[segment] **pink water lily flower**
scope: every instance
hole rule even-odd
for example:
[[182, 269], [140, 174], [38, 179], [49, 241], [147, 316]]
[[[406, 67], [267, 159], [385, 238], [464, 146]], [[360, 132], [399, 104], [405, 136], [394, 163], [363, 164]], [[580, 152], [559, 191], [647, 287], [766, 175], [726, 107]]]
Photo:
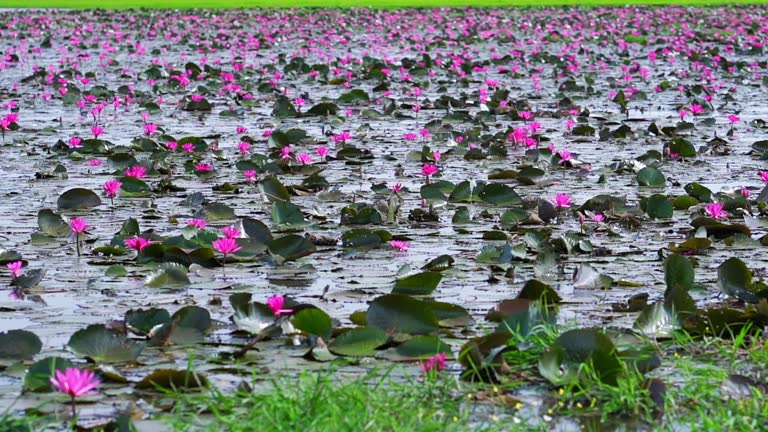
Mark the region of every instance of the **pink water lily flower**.
[[768, 171], [761, 171], [760, 170], [759, 175], [762, 181], [768, 183]]
[[240, 235], [240, 230], [233, 226], [228, 226], [221, 229], [222, 233], [228, 238], [238, 238]]
[[316, 151], [318, 155], [322, 158], [325, 158], [328, 154], [328, 148], [324, 146], [322, 146], [318, 148], [317, 147]]
[[439, 170], [439, 169], [436, 165], [427, 163], [423, 165], [422, 170], [422, 174], [428, 177], [429, 176], [436, 174]]
[[281, 295], [276, 295], [268, 298], [266, 303], [268, 307], [272, 310], [276, 317], [280, 317], [282, 314], [291, 313], [293, 312], [293, 309], [288, 309], [284, 308], [285, 304], [285, 297]]
[[296, 160], [302, 164], [303, 165], [307, 165], [312, 163], [312, 157], [307, 153], [300, 153], [296, 156]]
[[11, 278], [14, 279], [20, 276], [21, 274], [21, 270], [23, 266], [23, 262], [21, 261], [17, 261], [6, 264], [7, 268], [11, 271]]
[[151, 241], [142, 237], [137, 236], [132, 238], [126, 239], [124, 240], [124, 244], [130, 248], [135, 249], [133, 250], [141, 251], [152, 243]]
[[190, 153], [194, 152], [195, 148], [194, 144], [190, 143], [186, 143], [182, 145], [182, 150], [185, 152]]
[[245, 170], [243, 173], [245, 177], [248, 182], [252, 183], [256, 181], [256, 171], [252, 169], [248, 170]]
[[225, 237], [219, 239], [212, 242], [212, 248], [225, 256], [223, 262], [226, 262], [226, 256], [236, 252], [242, 249], [242, 247], [238, 246], [235, 238]]
[[121, 181], [115, 180], [108, 180], [103, 186], [104, 193], [106, 197], [112, 199], [116, 197], [117, 193], [122, 185]]
[[404, 252], [408, 251], [410, 243], [406, 241], [396, 240], [391, 240], [390, 242], [390, 246], [391, 246], [399, 251]]
[[447, 357], [445, 353], [439, 353], [428, 359], [419, 365], [420, 368], [424, 374], [426, 374], [433, 370], [438, 372], [445, 369], [446, 361], [446, 357]]
[[82, 138], [75, 136], [76, 137], [71, 137], [68, 141], [69, 146], [74, 149], [82, 147], [81, 142], [82, 142]]
[[71, 231], [77, 234], [81, 234], [85, 232], [89, 227], [89, 226], [84, 219], [75, 217], [76, 218], [72, 218], [70, 222]]
[[73, 368], [66, 368], [63, 372], [59, 370], [55, 370], [55, 376], [50, 378], [51, 385], [59, 391], [70, 396], [71, 398], [72, 413], [73, 419], [76, 415], [76, 398], [84, 395], [97, 387], [101, 384], [100, 380], [96, 378], [95, 373], [87, 369]]
[[94, 135], [94, 139], [98, 139], [100, 135], [104, 132], [104, 128], [100, 126], [93, 126], [92, 128], [91, 126], [91, 131]]
[[555, 199], [551, 201], [554, 206], [558, 209], [563, 208], [570, 208], [571, 204], [571, 198], [569, 194], [561, 193], [557, 193]]
[[188, 226], [192, 226], [199, 229], [205, 229], [206, 227], [206, 221], [202, 219], [195, 218], [187, 221], [186, 224]]
[[155, 135], [158, 129], [158, 125], [151, 123], [146, 123], [148, 124], [144, 124], [144, 130], [146, 135], [151, 137]]
[[201, 173], [208, 173], [213, 171], [213, 167], [210, 165], [206, 163], [199, 163], [194, 166], [196, 172]]
[[399, 192], [401, 191], [403, 187], [401, 183], [396, 183], [396, 184], [390, 187], [390, 191], [395, 192]]
[[125, 170], [125, 176], [134, 178], [139, 179], [145, 178], [147, 169], [143, 166], [137, 165], [135, 165]]
[[729, 213], [723, 209], [723, 205], [719, 203], [715, 202], [710, 204], [706, 205], [704, 209], [706, 214], [710, 217], [716, 220], [728, 219]]

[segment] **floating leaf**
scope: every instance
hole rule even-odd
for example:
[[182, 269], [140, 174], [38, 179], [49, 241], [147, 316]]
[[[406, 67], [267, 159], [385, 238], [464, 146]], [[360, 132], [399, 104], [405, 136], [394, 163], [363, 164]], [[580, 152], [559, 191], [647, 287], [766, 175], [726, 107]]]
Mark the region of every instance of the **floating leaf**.
[[274, 313], [266, 304], [255, 302], [251, 302], [252, 295], [249, 293], [238, 293], [230, 295], [229, 299], [234, 311], [233, 320], [239, 329], [254, 334], [258, 334], [267, 328], [275, 322], [275, 317]]
[[370, 326], [366, 327], [356, 328], [345, 331], [332, 340], [328, 347], [331, 352], [337, 355], [360, 357], [373, 355], [376, 349], [385, 343], [388, 339], [387, 334], [379, 328]]
[[307, 308], [300, 311], [293, 316], [292, 322], [295, 328], [304, 332], [310, 334], [320, 337], [326, 340], [330, 340], [333, 327], [332, 321], [329, 315], [323, 311], [317, 308]]
[[546, 304], [555, 304], [559, 303], [563, 300], [556, 291], [548, 285], [536, 279], [533, 279], [526, 282], [518, 296], [518, 298], [537, 301], [541, 301]]
[[450, 346], [435, 336], [425, 336], [423, 335], [414, 337], [397, 346], [395, 349], [397, 356], [397, 360], [422, 360], [432, 357], [437, 354], [444, 353], [451, 357], [452, 351]]
[[57, 207], [61, 210], [77, 210], [93, 208], [101, 205], [101, 200], [99, 196], [91, 190], [82, 188], [74, 188], [66, 191], [60, 195], [57, 201]]
[[764, 290], [757, 292], [755, 291], [756, 287], [752, 280], [752, 271], [739, 259], [733, 256], [721, 264], [718, 268], [718, 284], [722, 292], [728, 295], [748, 303], [757, 303], [763, 298], [768, 298], [768, 293]]
[[125, 323], [130, 331], [139, 335], [148, 335], [152, 329], [159, 325], [170, 323], [171, 319], [170, 313], [167, 310], [158, 308], [150, 308], [148, 309], [132, 309], [126, 312], [125, 317]]
[[665, 276], [665, 280], [667, 287], [665, 296], [677, 289], [687, 292], [694, 286], [694, 269], [690, 260], [680, 254], [674, 253], [667, 257], [664, 266]]
[[38, 226], [41, 232], [53, 237], [60, 237], [68, 235], [70, 231], [70, 227], [61, 217], [61, 216], [49, 209], [43, 209], [38, 212], [37, 221], [38, 219]]
[[188, 270], [186, 266], [175, 263], [167, 263], [162, 265], [159, 269], [154, 271], [147, 276], [144, 282], [145, 286], [153, 288], [178, 288], [187, 286], [191, 283], [187, 275]]
[[259, 188], [267, 201], [272, 203], [282, 201], [290, 201], [290, 194], [284, 185], [274, 177], [269, 176], [262, 179], [259, 183]]
[[96, 362], [115, 363], [133, 361], [137, 358], [144, 348], [144, 344], [130, 340], [125, 336], [108, 329], [102, 325], [95, 324], [89, 326], [84, 329], [79, 330], [72, 335], [68, 343], [69, 348], [76, 354]]
[[427, 295], [432, 293], [439, 284], [442, 279], [443, 275], [437, 272], [423, 272], [400, 279], [396, 282], [392, 292], [394, 294], [419, 295]]
[[301, 225], [306, 223], [304, 216], [300, 208], [296, 205], [287, 201], [276, 201], [272, 207], [272, 221], [278, 225]]
[[30, 359], [41, 351], [42, 347], [42, 343], [38, 336], [31, 332], [26, 330], [8, 330], [10, 331], [0, 333], [0, 359], [21, 360]]
[[504, 184], [498, 183], [488, 183], [479, 194], [479, 198], [483, 201], [490, 204], [501, 206], [510, 206], [517, 205], [522, 203], [522, 199], [518, 193], [512, 188]]
[[65, 371], [66, 369], [74, 366], [70, 361], [59, 357], [47, 357], [36, 362], [30, 366], [24, 377], [23, 387], [24, 391], [41, 392], [53, 391], [54, 389], [49, 379], [55, 376], [55, 371]]
[[646, 167], [637, 172], [637, 181], [640, 186], [647, 187], [663, 187], [665, 184], [665, 178], [661, 172], [657, 169], [652, 167]]
[[671, 218], [674, 210], [672, 203], [665, 195], [659, 194], [655, 194], [648, 198], [645, 204], [645, 210], [649, 217], [657, 219], [662, 218]]
[[579, 382], [582, 377], [583, 365], [588, 363], [602, 382], [611, 385], [616, 385], [618, 377], [622, 370], [621, 364], [616, 354], [616, 349], [610, 338], [598, 330], [592, 329], [577, 329], [565, 332], [559, 336], [546, 352], [542, 354], [539, 360], [539, 370], [542, 376], [549, 380], [552, 384], [560, 386]]
[[439, 326], [437, 318], [434, 312], [426, 302], [401, 294], [389, 294], [377, 298], [372, 301], [366, 315], [368, 325], [378, 327], [389, 332], [393, 331], [408, 334], [431, 334], [437, 331]]
[[161, 389], [171, 390], [194, 389], [208, 386], [208, 380], [203, 374], [186, 370], [160, 369], [156, 369], [150, 374], [136, 384], [136, 388], [141, 389], [153, 389], [157, 387]]
[[293, 234], [275, 239], [268, 243], [267, 246], [269, 252], [278, 264], [282, 264], [288, 261], [293, 261], [316, 252], [315, 245], [304, 237], [296, 234]]

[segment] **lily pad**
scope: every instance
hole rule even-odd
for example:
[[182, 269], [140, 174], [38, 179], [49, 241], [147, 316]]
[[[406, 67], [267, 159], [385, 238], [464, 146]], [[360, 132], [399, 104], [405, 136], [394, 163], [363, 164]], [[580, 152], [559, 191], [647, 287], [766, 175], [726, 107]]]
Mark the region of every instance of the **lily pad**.
[[392, 292], [394, 294], [419, 295], [426, 295], [430, 294], [436, 289], [443, 277], [442, 273], [436, 272], [423, 272], [400, 279], [396, 282]]
[[348, 330], [342, 333], [332, 340], [328, 347], [331, 352], [336, 355], [357, 357], [372, 356], [377, 348], [383, 345], [388, 339], [387, 334], [381, 329], [376, 327], [368, 326]]
[[424, 334], [431, 334], [437, 331], [439, 327], [436, 315], [426, 302], [401, 294], [389, 294], [377, 298], [372, 301], [366, 315], [367, 325], [378, 327], [388, 332], [398, 332], [415, 335]]
[[92, 208], [101, 205], [101, 200], [99, 196], [91, 190], [83, 188], [74, 188], [66, 191], [60, 195], [57, 201], [57, 207], [61, 210], [79, 210]]
[[294, 315], [292, 321], [295, 328], [304, 332], [310, 334], [320, 337], [326, 340], [330, 340], [333, 324], [329, 315], [323, 311], [317, 308], [307, 308], [300, 311]]
[[102, 325], [95, 324], [89, 326], [84, 329], [79, 330], [72, 335], [68, 343], [68, 347], [76, 354], [95, 362], [116, 363], [134, 361], [142, 351], [144, 347], [143, 343], [130, 340], [125, 336], [108, 329]]
[[30, 359], [41, 351], [42, 347], [42, 342], [36, 334], [26, 330], [8, 330], [10, 331], [0, 333], [0, 359], [21, 360]]
[[610, 385], [615, 385], [622, 370], [622, 366], [618, 358], [616, 348], [610, 338], [598, 330], [592, 329], [577, 329], [568, 331], [560, 335], [550, 347], [548, 351], [544, 352], [539, 359], [539, 370], [542, 376], [555, 385], [559, 386], [577, 383], [584, 378], [584, 372], [583, 365], [587, 364], [601, 381]]
[[55, 377], [55, 371], [62, 371], [74, 366], [71, 361], [58, 357], [47, 357], [36, 362], [30, 366], [24, 377], [23, 388], [25, 391], [40, 392], [45, 392], [54, 390], [49, 378]]
[[309, 255], [316, 252], [315, 245], [310, 241], [304, 237], [296, 234], [293, 234], [275, 239], [269, 242], [267, 246], [268, 251], [279, 265], [289, 261], [293, 261]]
[[718, 285], [723, 293], [748, 303], [757, 303], [764, 298], [768, 298], [768, 293], [765, 289], [758, 292], [755, 291], [756, 287], [752, 280], [752, 271], [739, 259], [733, 256], [721, 264], [718, 268]]
[[664, 176], [658, 169], [651, 167], [645, 167], [640, 170], [637, 174], [637, 181], [640, 186], [645, 187], [651, 187], [655, 188], [664, 187], [666, 180]]

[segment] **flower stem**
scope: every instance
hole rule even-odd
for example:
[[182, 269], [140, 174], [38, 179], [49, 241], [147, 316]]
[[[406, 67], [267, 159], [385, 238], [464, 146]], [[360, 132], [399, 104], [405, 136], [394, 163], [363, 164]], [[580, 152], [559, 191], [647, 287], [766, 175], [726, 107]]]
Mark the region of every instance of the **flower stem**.
[[77, 255], [79, 258], [80, 254], [80, 248], [79, 233], [76, 233], [75, 238], [76, 236], [76, 247]]
[[72, 395], [71, 398], [71, 405], [73, 422], [75, 421], [76, 415], [76, 400], [74, 395]]

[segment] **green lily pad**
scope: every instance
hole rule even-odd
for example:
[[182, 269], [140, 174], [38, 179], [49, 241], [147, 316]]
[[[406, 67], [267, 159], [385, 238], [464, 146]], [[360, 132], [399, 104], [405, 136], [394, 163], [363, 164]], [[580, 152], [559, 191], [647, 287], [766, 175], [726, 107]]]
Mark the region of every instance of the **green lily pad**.
[[283, 201], [290, 201], [290, 195], [286, 187], [278, 180], [275, 177], [269, 176], [262, 179], [259, 183], [259, 189], [267, 200], [272, 203]]
[[395, 347], [395, 352], [397, 355], [396, 360], [402, 361], [411, 360], [421, 360], [430, 358], [437, 354], [444, 353], [452, 357], [452, 352], [451, 347], [436, 336], [423, 336], [416, 336]]
[[50, 382], [50, 378], [54, 377], [56, 371], [65, 371], [66, 369], [75, 366], [70, 361], [59, 357], [47, 357], [36, 362], [30, 366], [25, 375], [22, 387], [24, 391], [41, 392], [53, 391], [54, 389]]
[[637, 181], [640, 186], [645, 187], [652, 187], [656, 188], [664, 186], [666, 181], [664, 176], [658, 169], [651, 167], [645, 167], [640, 170], [637, 174]]
[[437, 287], [442, 279], [443, 275], [437, 272], [423, 272], [400, 279], [396, 282], [392, 292], [394, 294], [419, 295], [427, 295], [432, 293]]
[[43, 209], [38, 212], [37, 221], [38, 219], [38, 228], [44, 233], [52, 237], [60, 237], [68, 235], [70, 231], [70, 226], [63, 220], [61, 216], [49, 209]]
[[95, 324], [89, 326], [84, 329], [79, 330], [72, 335], [68, 343], [69, 348], [76, 354], [80, 356], [85, 357], [95, 362], [116, 363], [134, 361], [142, 351], [144, 347], [143, 343], [130, 340], [125, 336], [108, 329], [102, 325]]
[[383, 242], [380, 236], [371, 230], [363, 228], [359, 228], [353, 229], [347, 231], [342, 234], [342, 246], [346, 248], [375, 248], [382, 244]]
[[317, 308], [308, 308], [301, 310], [293, 316], [293, 320], [292, 321], [295, 328], [309, 334], [317, 336], [326, 340], [330, 340], [333, 324], [329, 315], [323, 311]]
[[258, 334], [267, 329], [275, 322], [275, 316], [273, 311], [265, 304], [251, 301], [252, 297], [251, 293], [236, 293], [229, 296], [230, 303], [233, 307], [234, 313], [232, 318], [238, 329], [253, 334]]
[[521, 291], [518, 295], [518, 298], [537, 301], [541, 301], [546, 304], [555, 304], [559, 303], [563, 300], [556, 291], [548, 285], [536, 279], [530, 279], [523, 287]]
[[622, 366], [618, 358], [616, 348], [610, 338], [598, 330], [592, 329], [578, 329], [568, 331], [560, 335], [550, 347], [548, 351], [544, 352], [539, 359], [539, 370], [542, 376], [555, 385], [559, 386], [577, 383], [583, 378], [583, 365], [587, 364], [602, 382], [611, 385], [615, 385], [622, 370]]
[[153, 288], [178, 288], [187, 286], [191, 283], [187, 275], [188, 270], [186, 266], [176, 263], [165, 263], [158, 269], [149, 274], [144, 281], [145, 286]]
[[488, 183], [478, 195], [481, 200], [492, 205], [503, 206], [514, 206], [522, 203], [522, 199], [512, 187], [499, 183]]
[[125, 322], [128, 329], [134, 333], [143, 336], [148, 335], [152, 329], [159, 325], [165, 324], [171, 322], [171, 318], [170, 314], [167, 310], [158, 308], [150, 308], [148, 309], [132, 309], [126, 312], [125, 317]]
[[272, 210], [272, 221], [278, 225], [302, 225], [306, 223], [303, 212], [300, 207], [288, 201], [278, 201], [273, 203]]
[[697, 182], [692, 182], [684, 186], [684, 189], [688, 195], [694, 198], [700, 202], [711, 202], [713, 194], [711, 190]]
[[267, 249], [278, 264], [282, 264], [288, 261], [293, 261], [309, 255], [316, 252], [315, 245], [303, 236], [295, 234], [291, 234], [286, 236], [275, 239], [271, 241], [267, 244]]
[[645, 204], [645, 210], [649, 217], [657, 219], [671, 218], [674, 210], [672, 202], [663, 194], [655, 194], [648, 198]]
[[344, 356], [360, 357], [371, 356], [375, 353], [376, 348], [380, 347], [387, 342], [388, 338], [387, 334], [381, 329], [376, 327], [368, 326], [348, 330], [342, 333], [332, 340], [328, 347], [329, 351], [334, 354]]
[[57, 207], [61, 210], [77, 210], [93, 208], [101, 205], [101, 200], [99, 196], [91, 190], [83, 188], [74, 188], [66, 191], [60, 195], [57, 201]]
[[367, 324], [384, 330], [416, 335], [421, 334], [432, 334], [438, 330], [439, 324], [436, 315], [426, 302], [401, 294], [389, 294], [377, 298], [372, 301], [366, 315]]
[[38, 336], [29, 331], [19, 329], [0, 333], [0, 359], [21, 360], [30, 359], [41, 351], [42, 347], [42, 343]]
[[732, 257], [721, 264], [718, 268], [718, 285], [723, 293], [730, 296], [735, 297], [747, 303], [757, 303], [764, 298], [768, 298], [768, 293], [764, 290], [756, 292], [756, 286], [752, 280], [752, 271], [738, 258]]
[[136, 384], [136, 388], [141, 389], [153, 389], [155, 388], [181, 390], [202, 388], [208, 386], [208, 380], [203, 374], [186, 370], [162, 369], [155, 370]]
[[679, 254], [675, 253], [668, 256], [664, 264], [665, 280], [667, 286], [666, 295], [676, 289], [680, 289], [687, 292], [694, 286], [694, 269], [690, 260]]

